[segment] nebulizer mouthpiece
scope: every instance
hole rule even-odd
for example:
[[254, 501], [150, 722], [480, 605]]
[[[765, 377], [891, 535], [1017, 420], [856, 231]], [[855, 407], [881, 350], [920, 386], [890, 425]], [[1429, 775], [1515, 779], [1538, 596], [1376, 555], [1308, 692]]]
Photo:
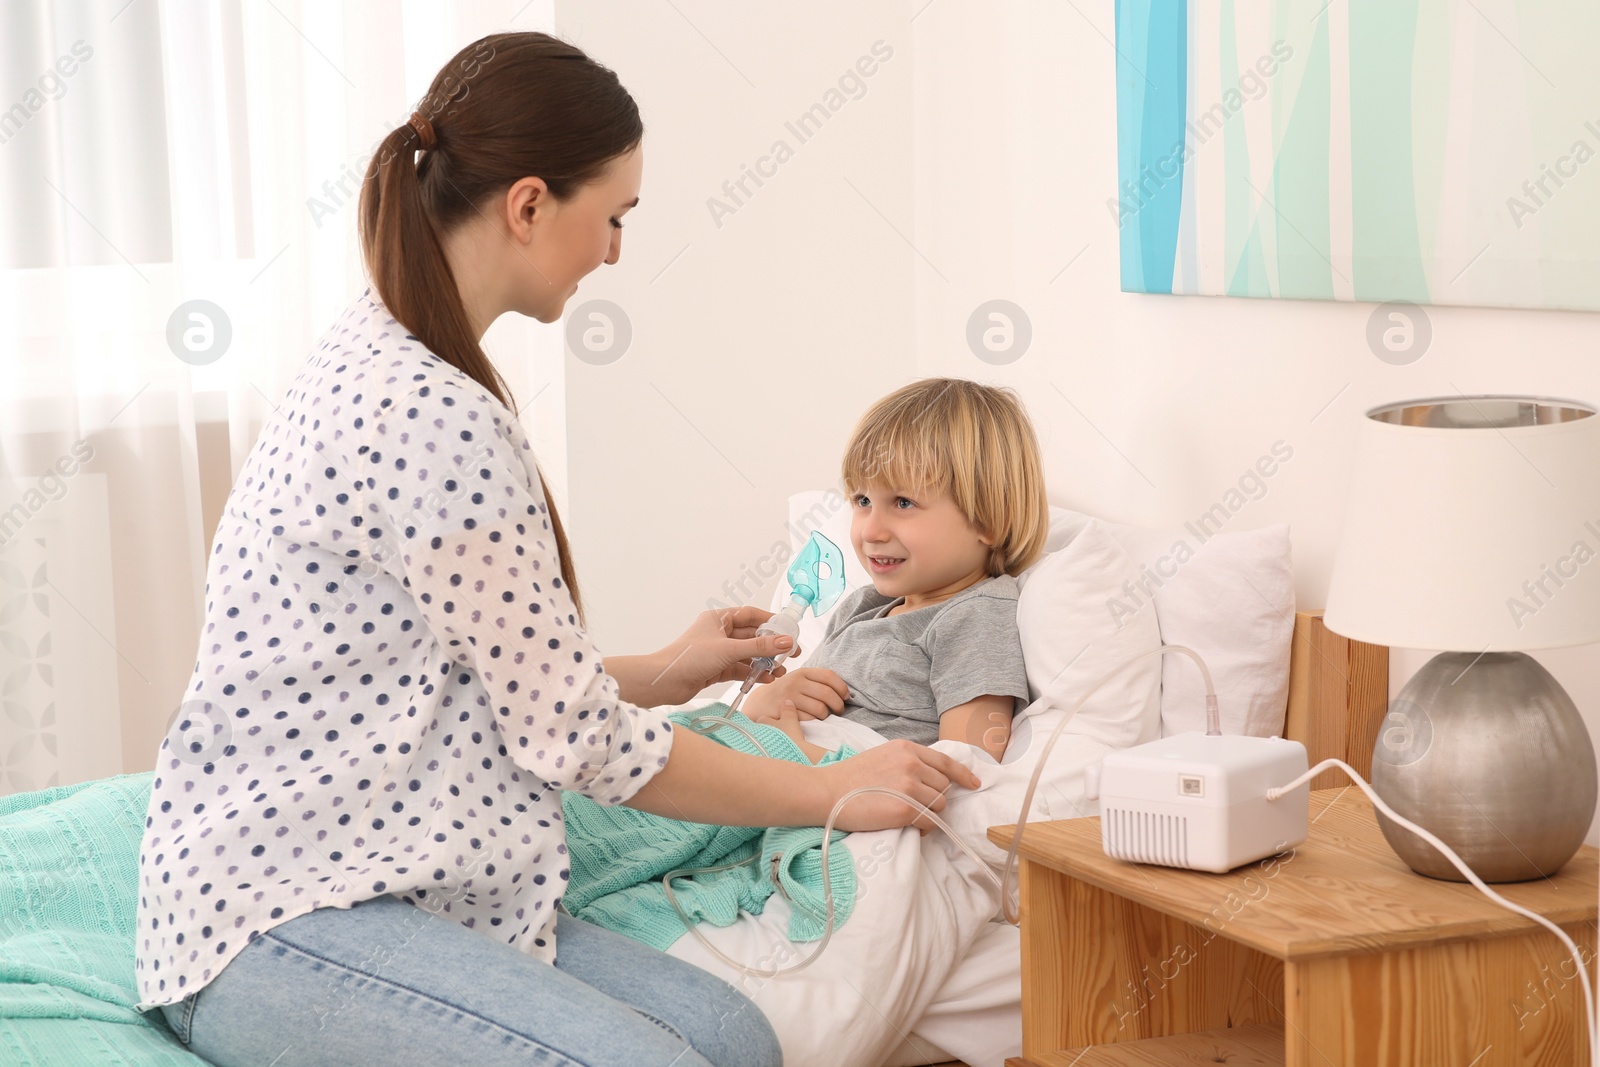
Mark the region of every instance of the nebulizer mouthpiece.
[[[788, 569], [787, 576], [791, 591], [789, 604], [758, 629], [757, 636], [776, 635], [788, 636], [792, 640], [791, 652], [798, 642], [800, 622], [808, 609], [817, 617], [831, 608], [845, 591], [843, 552], [819, 531], [814, 531]], [[776, 657], [759, 657], [752, 660], [752, 671], [729, 708], [736, 712], [759, 676], [773, 669], [790, 654], [786, 652]]]

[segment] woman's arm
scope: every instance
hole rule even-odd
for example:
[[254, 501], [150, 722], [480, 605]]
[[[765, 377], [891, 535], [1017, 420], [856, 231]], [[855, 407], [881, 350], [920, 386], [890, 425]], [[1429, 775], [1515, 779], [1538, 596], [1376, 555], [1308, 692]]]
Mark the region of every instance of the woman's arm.
[[[672, 747], [666, 766], [649, 779], [625, 804], [642, 811], [687, 821], [744, 826], [821, 826], [841, 796], [861, 786], [883, 786], [901, 791], [935, 812], [943, 810], [950, 783], [976, 789], [980, 783], [972, 773], [943, 753], [906, 741], [885, 742], [849, 759], [820, 768], [739, 753], [681, 727], [672, 731]], [[844, 830], [871, 830], [914, 824], [925, 830], [932, 825], [924, 818], [912, 822], [913, 809], [902, 801], [879, 794], [866, 794], [849, 803], [835, 825]]]
[[609, 655], [604, 658], [605, 670], [616, 680], [622, 700], [641, 706], [655, 706], [685, 702], [661, 699], [659, 691], [663, 664], [658, 659], [659, 654], [629, 656]]
[[1015, 702], [1011, 696], [985, 695], [948, 710], [939, 718], [939, 739], [960, 741], [983, 749], [999, 761], [1003, 759], [1006, 746], [1009, 742]]

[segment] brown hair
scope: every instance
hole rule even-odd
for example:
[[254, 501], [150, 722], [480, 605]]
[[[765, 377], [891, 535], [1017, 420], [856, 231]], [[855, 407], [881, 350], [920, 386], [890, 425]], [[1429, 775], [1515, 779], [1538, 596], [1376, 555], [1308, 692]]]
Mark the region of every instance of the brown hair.
[[916, 381], [877, 401], [860, 420], [849, 441], [840, 467], [847, 497], [874, 485], [914, 493], [931, 491], [948, 495], [970, 524], [994, 541], [987, 564], [989, 575], [1017, 575], [1041, 557], [1049, 530], [1049, 508], [1035, 431], [1015, 391], [955, 378], [935, 378]]
[[[539, 32], [490, 34], [460, 51], [436, 76], [417, 110], [432, 125], [436, 144], [416, 161], [423, 137], [409, 121], [388, 134], [376, 148], [361, 189], [359, 209], [362, 250], [373, 283], [386, 309], [432, 352], [471, 377], [509, 409], [514, 409], [510, 390], [479, 344], [444, 252], [442, 238], [523, 177], [539, 176], [556, 199], [564, 200], [603, 175], [610, 162], [639, 145], [644, 130], [636, 104], [612, 71], [571, 45]], [[565, 583], [582, 620], [583, 610], [569, 544], [553, 498], [544, 494]]]

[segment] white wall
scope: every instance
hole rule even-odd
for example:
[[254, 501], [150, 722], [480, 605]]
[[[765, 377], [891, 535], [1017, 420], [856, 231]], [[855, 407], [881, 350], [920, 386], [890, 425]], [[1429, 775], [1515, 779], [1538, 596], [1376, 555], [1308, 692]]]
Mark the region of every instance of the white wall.
[[[592, 274], [568, 305], [569, 317], [587, 300], [604, 297], [623, 308], [633, 327], [632, 345], [617, 362], [599, 366], [567, 357], [570, 524], [576, 564], [595, 640], [608, 653], [641, 652], [665, 643], [787, 538], [787, 496], [800, 488], [835, 483], [842, 444], [868, 403], [912, 378], [915, 331], [911, 250], [880, 235], [889, 228], [863, 197], [909, 235], [912, 225], [912, 67], [908, 17], [899, 4], [814, 3], [803, 8], [684, 2], [621, 5], [611, 0], [562, 0], [556, 6], [557, 31], [617, 71], [640, 105], [646, 127], [641, 204], [627, 218], [620, 263]], [[892, 54], [804, 144], [784, 127], [826, 95], [880, 39]], [[794, 154], [717, 225], [706, 203], [780, 140], [787, 140]], [[775, 579], [750, 599], [766, 604]]]
[[[1377, 359], [1364, 340], [1372, 304], [1151, 296], [1119, 292], [1116, 227], [1105, 205], [1116, 184], [1113, 25], [1110, 5], [948, 0], [794, 6], [685, 3], [626, 7], [596, 0], [557, 2], [558, 27], [616, 69], [647, 111], [644, 200], [625, 239], [623, 265], [592, 287], [627, 307], [636, 327], [635, 351], [606, 369], [568, 362], [573, 526], [595, 631], [603, 650], [638, 652], [667, 640], [704, 601], [782, 537], [787, 492], [835, 483], [838, 456], [854, 420], [874, 398], [916, 376], [959, 375], [1016, 387], [1041, 434], [1052, 502], [1120, 521], [1175, 526], [1207, 509], [1280, 439], [1294, 452], [1230, 528], [1291, 523], [1301, 607], [1322, 606], [1339, 532], [1355, 429], [1363, 410], [1390, 399], [1461, 392], [1540, 393], [1600, 402], [1600, 315], [1430, 306], [1432, 345], [1418, 362], [1398, 367]], [[747, 207], [716, 229], [702, 203], [880, 37], [895, 55]], [[1032, 322], [1032, 345], [1019, 360], [999, 367], [976, 358], [965, 341], [967, 319], [978, 304], [997, 297], [1020, 304]], [[1600, 666], [1591, 647], [1536, 654], [1568, 690], [1600, 738]], [[827, 405], [787, 449], [767, 440], [789, 376], [806, 366], [805, 398]], [[1390, 684], [1395, 692], [1430, 654], [1395, 649]], [[684, 244], [690, 248], [657, 282], [651, 279]]]
[[[1105, 205], [1116, 184], [1113, 25], [1108, 5], [939, 3], [918, 19], [916, 117], [918, 243], [951, 280], [918, 274], [919, 342], [917, 373], [965, 375], [1012, 384], [1026, 399], [1043, 440], [1052, 501], [1124, 522], [1174, 526], [1205, 511], [1277, 440], [1295, 451], [1268, 482], [1268, 493], [1236, 514], [1231, 529], [1282, 521], [1291, 523], [1300, 606], [1323, 606], [1340, 529], [1348, 468], [1361, 412], [1382, 402], [1416, 396], [1493, 392], [1544, 394], [1600, 402], [1600, 315], [1430, 306], [1433, 342], [1418, 362], [1399, 367], [1377, 359], [1364, 340], [1372, 304], [1152, 296], [1118, 292], [1117, 230]], [[976, 304], [997, 295], [1021, 304], [1033, 320], [1033, 347], [1013, 365], [992, 368], [971, 356], [962, 339], [965, 317]], [[1587, 646], [1535, 654], [1567, 689], [1600, 739], [1600, 661]], [[1433, 653], [1395, 649], [1390, 663], [1393, 694]]]

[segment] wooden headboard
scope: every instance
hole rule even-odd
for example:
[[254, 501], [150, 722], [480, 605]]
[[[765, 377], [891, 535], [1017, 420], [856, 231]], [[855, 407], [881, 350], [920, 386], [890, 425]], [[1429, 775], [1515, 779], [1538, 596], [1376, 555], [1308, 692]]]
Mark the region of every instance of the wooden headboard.
[[[1380, 728], [1387, 713], [1389, 648], [1340, 637], [1325, 627], [1321, 610], [1297, 612], [1291, 647], [1290, 684], [1285, 736], [1305, 744], [1310, 766], [1332, 756], [1345, 760], [1365, 778], [1370, 778], [1371, 761]], [[1348, 781], [1337, 771], [1327, 771], [1312, 780], [1312, 789], [1335, 787]]]

